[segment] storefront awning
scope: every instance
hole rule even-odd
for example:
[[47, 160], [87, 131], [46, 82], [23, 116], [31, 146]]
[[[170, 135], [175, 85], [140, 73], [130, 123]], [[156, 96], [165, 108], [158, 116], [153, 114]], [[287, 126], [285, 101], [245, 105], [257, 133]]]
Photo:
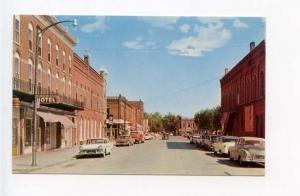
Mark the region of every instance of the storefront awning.
[[38, 115], [43, 118], [45, 122], [60, 122], [64, 127], [65, 128], [74, 128], [75, 126], [75, 124], [67, 117], [62, 115], [52, 114], [54, 113], [40, 112], [38, 110], [37, 115]]

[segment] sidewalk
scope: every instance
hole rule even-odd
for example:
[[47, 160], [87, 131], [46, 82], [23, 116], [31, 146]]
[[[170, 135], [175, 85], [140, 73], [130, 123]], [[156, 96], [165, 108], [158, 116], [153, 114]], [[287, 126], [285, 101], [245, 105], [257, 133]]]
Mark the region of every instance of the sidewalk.
[[40, 169], [58, 164], [71, 160], [78, 152], [79, 150], [77, 145], [76, 147], [60, 149], [56, 149], [48, 151], [37, 152], [37, 164], [36, 168], [31, 166], [32, 159], [32, 155], [30, 154], [18, 156], [14, 156], [12, 159], [12, 172], [16, 174], [17, 173], [26, 173]]

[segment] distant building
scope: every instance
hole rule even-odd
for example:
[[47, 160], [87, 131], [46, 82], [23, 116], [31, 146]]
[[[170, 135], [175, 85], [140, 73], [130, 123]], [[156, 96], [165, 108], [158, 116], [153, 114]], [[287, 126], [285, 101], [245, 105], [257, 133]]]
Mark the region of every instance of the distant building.
[[142, 131], [144, 130], [143, 126], [144, 114], [144, 105], [142, 101], [141, 100], [137, 101], [128, 101], [124, 96], [121, 95], [117, 96], [108, 96], [107, 99], [107, 113], [108, 117], [112, 115], [113, 121], [111, 126], [109, 120], [110, 119], [107, 119], [107, 123], [106, 136], [109, 137], [116, 138], [120, 135], [125, 134], [129, 134], [131, 130], [132, 131]]
[[197, 127], [194, 121], [194, 118], [181, 118], [180, 125], [179, 134], [181, 135], [188, 132], [192, 132], [193, 133], [197, 131]]
[[222, 120], [221, 122], [223, 134], [227, 135], [265, 137], [265, 41], [262, 41], [256, 48], [254, 42], [250, 42], [250, 52], [236, 65], [229, 71], [226, 68], [224, 77], [220, 80], [221, 86], [221, 100]]

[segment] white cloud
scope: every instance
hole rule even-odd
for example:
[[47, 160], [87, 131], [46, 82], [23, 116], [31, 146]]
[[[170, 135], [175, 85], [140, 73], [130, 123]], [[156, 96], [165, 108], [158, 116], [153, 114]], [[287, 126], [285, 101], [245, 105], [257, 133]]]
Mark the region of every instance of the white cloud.
[[99, 31], [103, 33], [104, 32], [110, 28], [106, 25], [106, 17], [104, 16], [96, 16], [94, 21], [91, 23], [86, 24], [81, 27], [81, 29], [83, 32], [90, 33], [97, 31]]
[[248, 28], [249, 27], [247, 23], [243, 22], [238, 18], [236, 18], [233, 22], [233, 26], [236, 28]]
[[179, 27], [179, 28], [181, 32], [186, 33], [189, 31], [190, 27], [190, 25], [186, 24], [184, 24]]
[[206, 25], [211, 28], [215, 28], [218, 29], [222, 27], [223, 27], [224, 23], [222, 22], [221, 18], [215, 17], [207, 17], [205, 18], [199, 17], [197, 18], [199, 22]]
[[130, 49], [134, 49], [136, 50], [149, 48], [149, 49], [153, 48], [151, 49], [155, 48], [156, 44], [155, 42], [151, 42], [151, 41], [144, 42], [142, 37], [138, 36], [140, 37], [136, 37], [135, 40], [131, 41], [126, 41], [122, 43], [123, 46], [128, 48]]
[[175, 55], [183, 56], [198, 57], [203, 56], [203, 52], [208, 52], [212, 51], [217, 48], [219, 48], [223, 46], [230, 40], [232, 36], [230, 31], [222, 27], [224, 23], [217, 22], [213, 21], [215, 22], [206, 22], [207, 26], [195, 26], [194, 30], [197, 34], [196, 36], [192, 36], [184, 37], [181, 39], [173, 41], [170, 45], [167, 46], [167, 50], [168, 48], [170, 54]]
[[158, 16], [160, 17], [138, 17], [138, 19], [147, 23], [154, 27], [165, 28], [163, 29], [172, 30], [174, 29], [174, 26], [172, 25], [176, 24], [177, 21], [179, 17], [162, 17]]

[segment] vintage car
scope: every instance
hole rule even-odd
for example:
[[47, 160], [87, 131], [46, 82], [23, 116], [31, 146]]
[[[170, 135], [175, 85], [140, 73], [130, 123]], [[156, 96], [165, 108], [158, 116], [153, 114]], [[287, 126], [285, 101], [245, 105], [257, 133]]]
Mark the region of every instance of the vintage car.
[[239, 162], [239, 164], [242, 165], [247, 162], [248, 163], [252, 163], [250, 162], [257, 163], [265, 163], [265, 141], [263, 138], [253, 137], [240, 137], [237, 141], [235, 146], [230, 148], [229, 150], [229, 154], [230, 160], [240, 161]]
[[216, 141], [217, 138], [221, 136], [215, 135], [205, 135], [204, 137], [202, 146], [206, 149], [210, 151], [213, 151], [213, 145]]
[[134, 140], [136, 142], [133, 142], [138, 144], [140, 143], [144, 143], [145, 139], [144, 137], [144, 133], [140, 131], [132, 131], [131, 130], [130, 135]]
[[195, 134], [191, 136], [190, 139], [190, 143], [192, 144], [196, 144], [197, 137], [198, 138], [201, 136], [199, 134]]
[[203, 143], [204, 135], [200, 134], [202, 135], [198, 135], [200, 136], [196, 137], [195, 142], [195, 144], [199, 147], [203, 146]]
[[97, 138], [95, 139], [90, 139], [86, 140], [85, 144], [84, 144], [79, 147], [79, 152], [76, 157], [77, 158], [85, 157], [86, 156], [90, 156], [101, 155], [104, 157], [109, 154], [111, 154], [113, 147], [113, 143], [108, 140], [110, 139], [106, 138]]
[[239, 137], [233, 136], [222, 136], [218, 138], [217, 138], [215, 143], [213, 145], [213, 149], [215, 154], [228, 155], [228, 151], [230, 147], [234, 147], [236, 142], [238, 138]]
[[153, 140], [154, 138], [154, 136], [152, 134], [148, 133], [146, 133], [144, 137], [146, 141], [147, 140]]
[[116, 140], [116, 144], [114, 145], [119, 146], [130, 146], [134, 144], [135, 140], [131, 137], [129, 136], [131, 135], [122, 135], [117, 139]]

